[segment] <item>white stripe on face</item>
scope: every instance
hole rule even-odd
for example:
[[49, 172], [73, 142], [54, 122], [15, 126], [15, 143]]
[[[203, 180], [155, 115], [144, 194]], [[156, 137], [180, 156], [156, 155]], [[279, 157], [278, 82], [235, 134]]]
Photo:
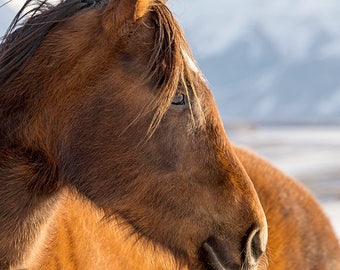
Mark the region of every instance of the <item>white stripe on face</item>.
[[199, 71], [199, 69], [195, 63], [189, 55], [184, 49], [182, 49], [182, 53], [188, 65], [193, 72], [198, 73]]

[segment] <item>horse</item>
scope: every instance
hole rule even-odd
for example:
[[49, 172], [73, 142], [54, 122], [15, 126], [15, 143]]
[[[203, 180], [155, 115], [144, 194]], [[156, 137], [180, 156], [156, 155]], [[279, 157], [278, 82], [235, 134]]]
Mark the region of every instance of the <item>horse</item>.
[[[43, 1], [28, 0], [14, 20], [1, 45], [0, 60], [0, 269], [32, 269], [39, 258], [52, 258], [43, 250], [46, 245], [53, 246], [53, 239], [62, 239], [62, 235], [74, 231], [74, 240], [59, 243], [66, 256], [55, 260], [55, 267], [59, 269], [102, 269], [114, 267], [114, 263], [105, 263], [102, 255], [120, 239], [129, 238], [171, 255], [177, 267], [192, 269], [255, 269], [264, 256], [267, 242], [267, 224], [264, 212], [253, 184], [235, 155], [225, 133], [212, 96], [203, 77], [195, 68], [195, 63], [181, 30], [166, 5], [161, 0], [65, 0], [56, 5]], [[93, 206], [94, 210], [84, 212], [89, 218], [83, 217], [89, 231], [76, 234], [83, 228], [76, 219], [58, 230], [50, 231], [54, 224], [58, 224], [58, 211], [72, 209], [71, 205], [59, 206], [65, 195], [73, 192]], [[116, 224], [125, 229], [128, 235], [114, 233], [112, 228]], [[83, 268], [75, 259], [84, 252], [82, 259], [91, 262]], [[91, 248], [77, 249], [83, 240], [91, 244]], [[86, 237], [98, 235], [102, 236], [96, 244]], [[48, 263], [36, 267], [51, 269]], [[91, 224], [100, 222], [104, 224], [94, 228]], [[99, 233], [107, 230], [107, 238]]]
[[[259, 157], [230, 143], [226, 135], [212, 96], [194, 60], [180, 28], [163, 0], [65, 0], [57, 5], [41, 2], [25, 11], [34, 1], [29, 0], [16, 17], [6, 35], [0, 49], [0, 115], [1, 119], [0, 172], [0, 269], [7, 269], [184, 269], [226, 270], [247, 269], [271, 270], [290, 269], [340, 269], [339, 244], [327, 219], [315, 200], [304, 188]], [[28, 16], [24, 24], [15, 30], [17, 23]]]

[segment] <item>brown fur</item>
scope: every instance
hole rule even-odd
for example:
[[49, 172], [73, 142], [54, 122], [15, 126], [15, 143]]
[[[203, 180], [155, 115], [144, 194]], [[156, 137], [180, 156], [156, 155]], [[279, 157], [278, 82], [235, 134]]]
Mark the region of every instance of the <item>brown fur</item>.
[[[19, 21], [20, 13], [1, 45], [0, 64], [0, 252], [0, 269], [19, 266], [26, 267], [37, 258], [44, 257], [40, 245], [49, 234], [50, 227], [62, 220], [55, 204], [60, 202], [65, 190], [74, 190], [93, 204], [93, 208], [85, 208], [84, 213], [96, 211], [108, 228], [118, 219], [138, 241], [149, 243], [169, 256], [176, 264], [191, 269], [219, 269], [218, 264], [234, 269], [243, 268], [253, 269], [264, 251], [267, 239], [267, 227], [265, 216], [252, 182], [237, 159], [226, 136], [211, 94], [200, 74], [191, 70], [183, 50], [190, 56], [190, 52], [179, 27], [165, 5], [159, 1], [122, 1], [67, 0], [56, 6], [48, 6], [41, 2], [27, 13], [29, 17], [22, 27], [12, 31]], [[57, 261], [60, 268], [75, 268], [73, 258], [81, 254], [76, 245], [84, 246], [81, 239], [70, 241], [69, 246], [57, 239], [73, 236], [61, 225], [57, 229], [56, 240], [48, 243], [62, 246], [66, 256]], [[186, 94], [187, 106], [171, 106], [174, 95]], [[82, 234], [74, 234], [80, 239]], [[95, 253], [101, 249], [91, 249]]]

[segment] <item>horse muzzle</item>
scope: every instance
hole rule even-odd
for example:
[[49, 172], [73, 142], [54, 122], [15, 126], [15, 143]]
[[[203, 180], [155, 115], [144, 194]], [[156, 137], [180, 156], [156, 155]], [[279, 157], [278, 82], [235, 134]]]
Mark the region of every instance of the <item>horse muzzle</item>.
[[213, 237], [208, 238], [203, 244], [200, 251], [200, 257], [203, 262], [205, 266], [204, 270], [256, 270], [259, 262], [261, 258], [265, 252], [267, 241], [267, 234], [263, 232], [259, 229], [255, 229], [250, 232], [245, 238], [242, 244], [241, 250], [236, 251], [232, 251], [232, 248], [224, 243], [225, 242]]

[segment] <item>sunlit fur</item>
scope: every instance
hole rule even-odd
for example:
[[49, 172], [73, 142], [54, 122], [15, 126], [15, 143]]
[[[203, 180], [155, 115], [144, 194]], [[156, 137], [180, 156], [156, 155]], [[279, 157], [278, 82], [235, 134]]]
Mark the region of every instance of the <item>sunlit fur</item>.
[[147, 14], [150, 8], [153, 4], [154, 0], [144, 0], [140, 1], [137, 1], [135, 10], [134, 19], [137, 20], [137, 19], [142, 17], [146, 14]]
[[[215, 265], [223, 265], [228, 269], [255, 270], [253, 251], [245, 248], [251, 232], [259, 232], [256, 247], [259, 260], [258, 269], [313, 269], [338, 269], [339, 252], [337, 240], [321, 210], [306, 191], [256, 156], [233, 147], [227, 139], [212, 96], [203, 78], [188, 59], [192, 57], [181, 30], [162, 1], [122, 0], [66, 0], [55, 6], [29, 0], [25, 6], [36, 3], [27, 14], [29, 18], [22, 27], [15, 30], [26, 11], [22, 10], [14, 21], [0, 48], [0, 269], [137, 269], [157, 269], [220, 270]], [[175, 94], [186, 94], [188, 101], [185, 107], [170, 106]], [[269, 244], [266, 255], [262, 255], [267, 243], [267, 224], [264, 211], [269, 223]], [[208, 253], [203, 244], [208, 242], [214, 253]]]
[[[36, 244], [37, 248], [37, 252], [29, 252], [22, 265], [18, 265], [17, 268], [42, 269], [50, 270], [61, 269], [69, 270], [84, 269], [110, 269], [121, 270], [132, 269], [136, 270], [155, 269], [180, 269], [175, 259], [170, 253], [144, 239], [139, 239], [125, 226], [118, 219], [110, 222], [103, 220], [104, 213], [90, 202], [73, 191], [68, 190], [64, 192], [60, 198], [51, 218], [54, 222], [49, 222], [47, 233], [43, 239], [37, 239]], [[184, 270], [188, 268], [183, 266], [180, 268]]]

